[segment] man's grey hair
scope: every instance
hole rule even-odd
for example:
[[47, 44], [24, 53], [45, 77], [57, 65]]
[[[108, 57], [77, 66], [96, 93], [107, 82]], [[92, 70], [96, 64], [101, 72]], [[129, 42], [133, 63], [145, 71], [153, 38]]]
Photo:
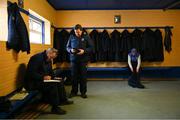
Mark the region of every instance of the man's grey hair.
[[48, 48], [46, 51], [47, 53], [52, 52], [58, 54], [58, 50], [54, 48]]

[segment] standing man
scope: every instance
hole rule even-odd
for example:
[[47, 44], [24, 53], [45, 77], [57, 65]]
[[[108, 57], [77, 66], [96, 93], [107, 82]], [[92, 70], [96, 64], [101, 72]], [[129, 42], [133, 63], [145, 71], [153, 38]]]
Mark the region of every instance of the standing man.
[[67, 112], [58, 107], [60, 104], [70, 104], [74, 103], [72, 101], [68, 101], [68, 99], [67, 99], [64, 87], [63, 82], [44, 82], [44, 80], [49, 80], [54, 79], [55, 76], [52, 69], [52, 60], [57, 57], [58, 52], [57, 50], [53, 48], [49, 48], [43, 52], [33, 55], [30, 59], [27, 66], [26, 74], [24, 84], [25, 87], [27, 91], [38, 90], [41, 94], [42, 92], [42, 98], [52, 106], [51, 112], [57, 114], [64, 114]]
[[87, 93], [87, 77], [86, 79], [87, 71], [87, 67], [88, 57], [88, 53], [91, 53], [93, 50], [93, 44], [90, 38], [87, 33], [83, 32], [83, 29], [81, 25], [80, 24], [76, 24], [74, 28], [74, 34], [70, 35], [67, 45], [67, 50], [70, 54], [71, 67], [72, 83], [72, 88], [70, 96], [71, 97], [77, 96], [78, 92], [78, 83], [80, 83], [80, 87], [81, 97], [83, 98], [87, 98], [86, 91]]

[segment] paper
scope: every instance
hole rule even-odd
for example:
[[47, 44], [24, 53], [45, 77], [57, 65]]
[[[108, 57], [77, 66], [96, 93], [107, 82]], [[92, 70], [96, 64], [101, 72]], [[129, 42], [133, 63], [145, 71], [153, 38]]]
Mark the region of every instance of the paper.
[[17, 93], [10, 98], [10, 100], [22, 100], [30, 93], [24, 92], [19, 92], [21, 93]]
[[44, 82], [61, 82], [61, 79], [57, 79], [59, 80], [44, 80]]

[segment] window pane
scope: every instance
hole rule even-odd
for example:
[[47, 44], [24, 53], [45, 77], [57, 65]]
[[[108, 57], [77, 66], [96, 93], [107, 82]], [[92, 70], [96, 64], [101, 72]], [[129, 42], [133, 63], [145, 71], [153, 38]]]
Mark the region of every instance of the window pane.
[[42, 35], [32, 32], [30, 32], [30, 39], [31, 43], [42, 43]]
[[42, 32], [42, 25], [43, 24], [39, 23], [33, 21], [33, 24], [32, 29], [36, 31]]
[[42, 22], [36, 20], [32, 18], [29, 19], [30, 34], [30, 42], [33, 43], [37, 43], [42, 44]]

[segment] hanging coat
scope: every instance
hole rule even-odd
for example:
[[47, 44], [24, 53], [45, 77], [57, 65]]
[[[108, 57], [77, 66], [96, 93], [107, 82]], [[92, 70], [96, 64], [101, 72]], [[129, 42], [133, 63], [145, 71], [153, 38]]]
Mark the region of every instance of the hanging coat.
[[68, 41], [70, 35], [69, 32], [64, 29], [61, 31], [60, 32], [60, 39], [59, 39], [61, 42], [60, 47], [61, 45], [60, 52], [60, 56], [62, 56], [62, 60], [63, 62], [66, 61], [66, 62], [69, 61], [67, 62], [71, 61], [69, 59], [69, 55], [67, 51], [66, 50], [66, 45]]
[[57, 30], [55, 30], [54, 35], [54, 48], [58, 49], [58, 55], [56, 60], [58, 61], [56, 62], [62, 62], [69, 61], [69, 57], [67, 56], [69, 56], [67, 51], [66, 50], [66, 45], [70, 35], [69, 32], [64, 29], [63, 28], [60, 32]]
[[155, 51], [156, 47], [155, 49], [156, 43], [155, 35], [154, 32], [149, 28], [145, 28], [147, 29], [143, 32], [142, 39], [142, 50], [141, 52], [142, 56], [142, 60], [145, 61], [155, 61], [154, 52], [157, 52]]
[[110, 59], [109, 53], [110, 47], [110, 37], [108, 32], [106, 31], [108, 30], [103, 30], [102, 34], [101, 32], [100, 35], [100, 61], [109, 61]]
[[24, 52], [25, 51], [27, 51], [28, 55], [30, 52], [30, 45], [28, 33], [25, 23], [19, 11], [19, 7], [18, 7], [17, 3], [8, 3], [8, 42], [7, 40], [6, 45], [7, 49], [12, 49], [16, 51], [17, 52], [21, 51], [20, 50]]
[[122, 60], [123, 62], [127, 61], [129, 51], [130, 51], [132, 47], [131, 48], [132, 44], [131, 46], [132, 42], [131, 32], [130, 34], [128, 30], [124, 30], [122, 33], [121, 38], [121, 44], [120, 49], [123, 53], [122, 58], [123, 56]]
[[111, 33], [111, 42], [112, 40], [111, 49], [113, 56], [114, 54], [113, 58], [114, 56], [113, 60], [115, 61], [119, 61], [119, 63], [122, 59], [122, 51], [120, 50], [121, 42], [121, 33], [119, 31], [115, 30]]
[[93, 62], [94, 62], [98, 61], [99, 47], [100, 49], [99, 42], [99, 34], [97, 30], [92, 30], [89, 35], [94, 45], [94, 51], [92, 52], [92, 56], [90, 57], [90, 61]]
[[165, 34], [164, 43], [165, 49], [167, 52], [171, 52], [172, 49], [171, 44], [171, 39], [172, 33], [170, 27], [166, 27], [165, 30]]
[[58, 50], [58, 55], [53, 62], [56, 63], [57, 62], [61, 62], [62, 60], [62, 58], [60, 54], [60, 50], [61, 46], [60, 48], [61, 43], [59, 42], [62, 42], [58, 39], [60, 39], [60, 33], [57, 28], [56, 30], [55, 28], [54, 33], [54, 38], [53, 36], [54, 39], [53, 44], [53, 48], [54, 48]]
[[131, 33], [132, 37], [132, 46], [130, 47], [135, 48], [141, 55], [142, 41], [142, 36], [143, 32], [141, 30], [137, 29], [136, 29]]
[[154, 32], [155, 36], [155, 43], [156, 41], [155, 46], [154, 54], [155, 58], [155, 61], [160, 62], [160, 61], [164, 61], [163, 45], [162, 38], [162, 34], [160, 30], [158, 29]]

